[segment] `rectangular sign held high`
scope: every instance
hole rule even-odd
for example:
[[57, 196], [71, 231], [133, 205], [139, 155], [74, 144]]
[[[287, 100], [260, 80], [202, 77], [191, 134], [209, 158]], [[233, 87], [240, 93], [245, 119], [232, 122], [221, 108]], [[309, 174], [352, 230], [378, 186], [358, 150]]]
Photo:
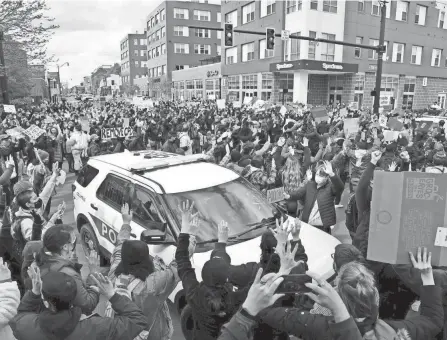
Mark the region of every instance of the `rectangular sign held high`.
[[102, 139], [121, 138], [130, 137], [134, 135], [134, 132], [132, 128], [128, 127], [123, 127], [125, 128], [105, 128], [101, 129], [101, 135]]

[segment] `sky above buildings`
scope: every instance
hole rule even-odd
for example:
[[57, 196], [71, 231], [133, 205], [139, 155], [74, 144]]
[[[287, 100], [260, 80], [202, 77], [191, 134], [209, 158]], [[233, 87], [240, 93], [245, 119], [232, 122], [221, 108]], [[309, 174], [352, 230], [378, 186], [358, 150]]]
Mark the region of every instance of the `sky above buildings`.
[[[48, 52], [59, 59], [59, 64], [69, 62], [69, 67], [65, 66], [60, 69], [62, 83], [67, 81], [71, 87], [83, 81], [83, 76], [90, 75], [95, 68], [101, 65], [112, 65], [116, 62], [120, 63], [120, 41], [129, 33], [144, 31], [147, 16], [162, 0], [46, 0], [50, 8], [49, 15], [55, 18], [55, 23], [61, 27], [55, 32], [48, 46]], [[57, 70], [52, 63], [48, 69]]]

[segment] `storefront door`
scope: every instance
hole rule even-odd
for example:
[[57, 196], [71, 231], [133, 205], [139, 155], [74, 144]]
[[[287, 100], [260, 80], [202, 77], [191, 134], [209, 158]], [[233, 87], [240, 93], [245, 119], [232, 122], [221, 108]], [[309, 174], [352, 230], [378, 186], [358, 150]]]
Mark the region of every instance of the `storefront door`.
[[332, 105], [337, 105], [338, 103], [342, 103], [342, 98], [341, 94], [338, 94], [333, 93], [329, 94], [329, 104]]
[[438, 99], [437, 101], [439, 106], [443, 109], [447, 108], [446, 107], [447, 101], [447, 94], [445, 93], [441, 93], [439, 94], [438, 95]]

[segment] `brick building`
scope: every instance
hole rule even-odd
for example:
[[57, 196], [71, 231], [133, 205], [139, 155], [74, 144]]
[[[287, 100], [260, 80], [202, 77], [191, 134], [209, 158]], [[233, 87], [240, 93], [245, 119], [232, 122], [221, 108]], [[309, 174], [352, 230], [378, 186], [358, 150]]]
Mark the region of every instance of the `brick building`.
[[[225, 47], [222, 63], [223, 85], [222, 93], [232, 100], [242, 100], [246, 96], [256, 96], [265, 100], [302, 102], [317, 105], [325, 105], [332, 102], [353, 103], [358, 106], [372, 107], [373, 99], [371, 93], [375, 85], [377, 52], [327, 43], [291, 39], [285, 42], [276, 37], [274, 51], [265, 50], [265, 37], [234, 33], [234, 47]], [[446, 6], [437, 2], [424, 1], [419, 3], [393, 0], [387, 4], [387, 13], [385, 39], [387, 47], [384, 64], [380, 103], [384, 106], [390, 105], [396, 108], [420, 109], [436, 101], [446, 108], [447, 84], [447, 35]], [[286, 29], [292, 34], [376, 46], [378, 42], [380, 22], [380, 6], [378, 1], [332, 1], [314, 0], [309, 1], [293, 0], [285, 1], [264, 0], [260, 1], [222, 1], [223, 23], [232, 23], [235, 28], [264, 32], [267, 27], [274, 28], [277, 34]]]
[[45, 98], [49, 98], [48, 90], [48, 86], [47, 82], [45, 78], [45, 65], [30, 65], [29, 68], [31, 75], [31, 95], [36, 103], [38, 103]]
[[172, 71], [181, 70], [200, 65], [200, 61], [206, 58], [221, 55], [221, 32], [204, 29], [189, 29], [189, 25], [209, 27], [220, 27], [221, 18], [219, 1], [165, 1], [147, 16], [148, 84], [149, 96], [155, 98], [166, 97], [171, 99], [172, 79]]
[[147, 60], [147, 53], [146, 32], [142, 33], [137, 32], [132, 34], [127, 34], [125, 38], [122, 39], [120, 43], [121, 65], [121, 82], [124, 87], [128, 87], [130, 88], [135, 85], [134, 83], [134, 79], [143, 77], [147, 75], [147, 70], [146, 66]]
[[94, 94], [99, 94], [100, 84], [103, 79], [107, 76], [109, 72], [112, 68], [112, 65], [102, 65], [95, 69], [92, 73], [90, 77], [91, 81], [91, 93]]

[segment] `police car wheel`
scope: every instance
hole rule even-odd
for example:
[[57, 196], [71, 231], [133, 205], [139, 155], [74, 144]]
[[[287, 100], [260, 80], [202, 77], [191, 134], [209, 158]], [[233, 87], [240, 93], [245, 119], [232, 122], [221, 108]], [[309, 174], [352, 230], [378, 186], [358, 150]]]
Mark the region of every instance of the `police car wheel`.
[[183, 309], [181, 313], [180, 320], [182, 332], [186, 340], [192, 340], [193, 338], [194, 326], [194, 321], [191, 307], [187, 304]]
[[99, 243], [97, 239], [93, 229], [89, 223], [82, 225], [80, 229], [80, 234], [81, 244], [86, 255], [89, 253], [90, 249], [89, 241], [92, 241], [93, 245], [93, 250], [95, 250], [100, 256], [100, 265], [103, 266], [107, 265], [107, 259], [101, 254], [101, 250], [99, 246]]

